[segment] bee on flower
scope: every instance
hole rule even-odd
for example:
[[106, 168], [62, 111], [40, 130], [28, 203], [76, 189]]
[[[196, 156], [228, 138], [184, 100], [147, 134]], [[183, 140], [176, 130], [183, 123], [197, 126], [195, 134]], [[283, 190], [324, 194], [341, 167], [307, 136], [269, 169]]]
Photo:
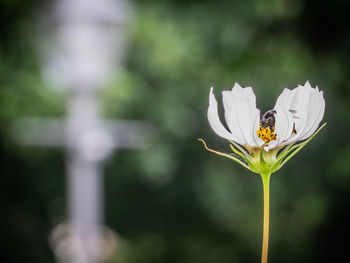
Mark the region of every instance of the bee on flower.
[[251, 87], [242, 88], [239, 84], [235, 84], [231, 91], [223, 91], [222, 94], [224, 110], [224, 116], [228, 129], [224, 127], [219, 118], [218, 111], [218, 105], [213, 92], [213, 88], [210, 89], [209, 100], [209, 105], [207, 115], [210, 126], [217, 135], [229, 141], [232, 153], [224, 153], [213, 150], [207, 147], [206, 143], [201, 139], [206, 149], [211, 152], [232, 159], [246, 168], [261, 175], [263, 184], [264, 198], [264, 212], [263, 239], [261, 263], [267, 263], [268, 253], [269, 225], [269, 192], [270, 178], [272, 173], [277, 171], [291, 158], [298, 152], [327, 124], [325, 123], [318, 129], [320, 123], [323, 117], [325, 109], [325, 101], [323, 95], [323, 91], [320, 91], [317, 86], [315, 88], [311, 87], [310, 83], [306, 82], [303, 86], [300, 85], [293, 90], [285, 89], [278, 98], [273, 109], [265, 112], [260, 119], [260, 112], [256, 107], [256, 100], [255, 95]]
[[[218, 105], [213, 92], [213, 88], [210, 89], [209, 100], [209, 106], [207, 114], [208, 120], [211, 127], [216, 134], [221, 137], [229, 140], [233, 154], [227, 154], [215, 151], [205, 147], [210, 151], [231, 158], [254, 172], [275, 172], [280, 168], [311, 139], [318, 131], [316, 131], [323, 117], [325, 108], [325, 101], [323, 97], [323, 91], [320, 91], [317, 86], [313, 89], [308, 81], [302, 86], [300, 85], [293, 90], [285, 89], [278, 98], [273, 109], [265, 112], [260, 119], [260, 110], [256, 108], [256, 100], [255, 95], [251, 87], [242, 88], [237, 82], [231, 91], [223, 91], [222, 94], [225, 120], [228, 128], [227, 130], [219, 119], [218, 110]], [[303, 143], [295, 144], [300, 141]]]

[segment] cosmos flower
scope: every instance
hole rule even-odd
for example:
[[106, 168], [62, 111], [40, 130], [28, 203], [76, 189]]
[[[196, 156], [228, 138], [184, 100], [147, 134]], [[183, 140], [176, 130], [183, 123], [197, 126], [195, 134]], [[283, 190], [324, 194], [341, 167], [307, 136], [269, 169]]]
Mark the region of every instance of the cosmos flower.
[[324, 114], [325, 106], [325, 101], [323, 97], [323, 92], [317, 88], [312, 88], [308, 81], [303, 86], [299, 86], [293, 90], [285, 89], [278, 98], [276, 103], [273, 109], [265, 112], [260, 119], [260, 112], [256, 107], [256, 100], [255, 95], [251, 87], [242, 88], [237, 82], [231, 91], [223, 91], [222, 95], [223, 99], [224, 113], [227, 128], [221, 123], [218, 112], [218, 104], [213, 93], [213, 88], [211, 88], [209, 96], [209, 106], [207, 115], [209, 123], [214, 132], [221, 137], [229, 140], [232, 153], [224, 153], [213, 150], [207, 147], [205, 142], [201, 139], [206, 149], [211, 152], [232, 159], [246, 168], [261, 175], [263, 184], [264, 200], [264, 213], [263, 236], [262, 252], [261, 263], [267, 263], [268, 255], [269, 225], [269, 187], [271, 174], [279, 169], [291, 158], [298, 152], [327, 124], [325, 123], [317, 130]]
[[[261, 159], [259, 155], [263, 155], [266, 160], [271, 172], [273, 172], [282, 165], [285, 158], [294, 151], [299, 151], [308, 141], [298, 145], [294, 145], [296, 142], [311, 139], [318, 127], [323, 117], [325, 108], [325, 101], [323, 97], [323, 92], [317, 88], [312, 88], [308, 81], [302, 86], [300, 85], [293, 90], [285, 89], [278, 98], [273, 109], [266, 112], [260, 119], [260, 110], [256, 108], [256, 100], [255, 95], [251, 87], [242, 88], [239, 84], [235, 84], [231, 91], [222, 91], [225, 120], [228, 128], [226, 128], [219, 119], [218, 109], [218, 105], [213, 92], [213, 88], [211, 88], [209, 96], [209, 106], [207, 115], [209, 123], [214, 132], [219, 136], [229, 140], [234, 154], [229, 155], [231, 159], [233, 157], [255, 172], [261, 172], [260, 168], [255, 166], [260, 164]], [[278, 154], [280, 158], [276, 158], [277, 151], [288, 145], [282, 155]], [[209, 150], [218, 154], [228, 156], [224, 154], [207, 148]], [[276, 164], [277, 159], [281, 161]], [[260, 154], [261, 149], [265, 150]]]

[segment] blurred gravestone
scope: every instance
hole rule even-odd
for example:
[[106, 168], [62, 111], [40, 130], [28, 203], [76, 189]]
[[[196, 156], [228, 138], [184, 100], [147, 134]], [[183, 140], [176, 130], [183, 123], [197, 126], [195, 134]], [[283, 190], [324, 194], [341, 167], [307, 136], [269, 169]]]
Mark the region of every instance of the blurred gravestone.
[[102, 161], [106, 159], [114, 148], [136, 148], [145, 143], [151, 127], [140, 121], [109, 121], [101, 118], [98, 91], [105, 81], [110, 71], [120, 64], [122, 57], [129, 11], [128, 5], [123, 0], [60, 0], [55, 2], [45, 11], [41, 23], [42, 42], [40, 47], [44, 76], [54, 86], [63, 88], [68, 93], [67, 112], [67, 118], [63, 120], [34, 118], [20, 120], [15, 124], [14, 129], [17, 139], [22, 143], [28, 145], [66, 147], [67, 151], [66, 167], [67, 171], [68, 224], [58, 226], [53, 235], [53, 247], [59, 262], [92, 263], [100, 261], [103, 248], [103, 210], [103, 188]]

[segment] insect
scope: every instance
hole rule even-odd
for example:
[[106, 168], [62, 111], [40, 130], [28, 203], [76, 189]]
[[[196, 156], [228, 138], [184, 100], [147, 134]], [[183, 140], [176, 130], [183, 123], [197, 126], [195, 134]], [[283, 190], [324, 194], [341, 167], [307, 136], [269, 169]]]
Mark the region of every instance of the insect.
[[[275, 127], [276, 117], [275, 119], [276, 110], [270, 110], [263, 114], [263, 115], [260, 121], [259, 129], [257, 131], [257, 135], [266, 143], [270, 142], [272, 140], [276, 140]], [[295, 127], [295, 123], [293, 123], [293, 129], [290, 135], [297, 134], [296, 128]], [[293, 115], [294, 120], [295, 119], [299, 118], [293, 114], [297, 113], [296, 112], [295, 110], [289, 110]]]
[[275, 127], [275, 118], [276, 110], [269, 110], [263, 115], [260, 121], [259, 129], [257, 131], [257, 135], [266, 143], [270, 142], [272, 140], [276, 140], [276, 135], [274, 131]]
[[276, 110], [270, 110], [263, 114], [263, 115], [260, 121], [261, 125], [262, 128], [266, 128], [269, 127], [272, 132], [274, 130], [275, 122], [275, 118]]
[[[276, 110], [269, 110], [263, 115], [260, 121], [262, 129], [263, 128], [269, 127], [271, 131], [272, 129], [273, 131], [275, 124], [275, 118]], [[293, 118], [298, 119], [300, 118], [296, 116], [295, 117], [296, 110], [288, 110], [293, 114]], [[292, 134], [297, 134], [297, 132], [295, 128], [295, 124], [294, 122], [293, 127]]]

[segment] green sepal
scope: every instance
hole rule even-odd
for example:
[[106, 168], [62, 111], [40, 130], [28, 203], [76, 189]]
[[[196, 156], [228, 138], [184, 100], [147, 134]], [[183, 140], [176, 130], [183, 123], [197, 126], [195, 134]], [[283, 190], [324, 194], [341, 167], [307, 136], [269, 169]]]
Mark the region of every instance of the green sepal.
[[297, 153], [309, 142], [313, 139], [316, 135], [327, 123], [324, 123], [315, 133], [306, 140], [303, 142], [299, 144], [292, 146], [289, 150], [287, 154], [287, 156], [280, 164], [278, 168], [279, 169], [289, 160]]
[[298, 144], [292, 144], [288, 145], [278, 153], [279, 148], [274, 148], [267, 152], [263, 148], [253, 147], [249, 148], [246, 150], [241, 146], [234, 142], [230, 140], [230, 147], [233, 152], [233, 154], [224, 153], [213, 150], [207, 147], [205, 141], [201, 139], [199, 139], [204, 145], [207, 150], [216, 154], [233, 160], [242, 166], [246, 168], [255, 173], [262, 174], [270, 174], [280, 169], [289, 160], [297, 153], [309, 142], [313, 139], [326, 124], [325, 122], [315, 133], [306, 140]]
[[241, 157], [246, 160], [247, 158], [244, 154], [239, 151], [231, 144], [230, 143], [230, 147], [233, 152]]
[[[252, 171], [249, 166], [239, 159], [238, 158], [227, 153], [224, 153], [216, 151], [212, 149], [208, 148], [204, 140], [200, 139], [197, 140], [201, 141], [206, 149], [207, 150], [218, 155], [223, 156], [232, 160], [233, 160], [245, 168], [246, 168]], [[246, 161], [248, 160], [244, 157], [241, 157]]]
[[248, 153], [235, 143], [233, 142], [236, 147], [240, 149], [240, 151], [238, 150], [231, 144], [230, 145], [231, 150], [238, 155], [243, 159], [244, 159], [246, 163], [247, 163], [249, 167], [252, 167], [251, 159], [252, 157]]
[[[238, 144], [231, 140], [228, 141], [233, 145], [231, 146], [230, 144], [231, 150], [233, 146], [237, 148], [241, 154], [242, 154], [248, 159], [252, 158], [251, 157], [251, 155], [242, 147]], [[236, 148], [235, 150], [233, 150], [235, 153]]]
[[280, 164], [281, 162], [290, 152], [291, 147], [295, 144], [293, 143], [289, 145], [288, 145], [278, 154], [277, 159], [277, 160]]

